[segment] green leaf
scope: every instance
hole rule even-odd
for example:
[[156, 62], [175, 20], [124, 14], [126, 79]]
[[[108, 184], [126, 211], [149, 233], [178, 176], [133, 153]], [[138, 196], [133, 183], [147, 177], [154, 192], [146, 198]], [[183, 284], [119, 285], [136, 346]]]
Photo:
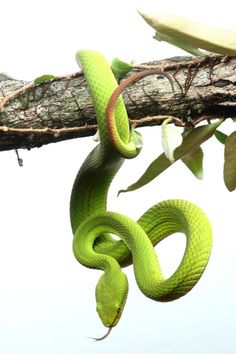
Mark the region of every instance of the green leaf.
[[[138, 11], [143, 18], [151, 27], [155, 29], [158, 40], [163, 40], [183, 49], [188, 51], [194, 55], [199, 55], [197, 48], [203, 49], [217, 54], [236, 56], [236, 39], [235, 32], [214, 26], [195, 21], [190, 19], [178, 16], [173, 16], [169, 14], [159, 13], [158, 14], [152, 13], [146, 13]], [[203, 53], [200, 52], [201, 57]]]
[[180, 131], [172, 127], [168, 124], [172, 121], [172, 118], [168, 118], [162, 123], [161, 127], [162, 133], [162, 144], [165, 155], [170, 161], [172, 164], [174, 161], [174, 152], [177, 147], [180, 146], [183, 140], [183, 136], [181, 135]]
[[216, 130], [214, 134], [218, 141], [222, 143], [223, 144], [225, 144], [226, 140], [228, 136], [222, 132], [218, 130]]
[[226, 186], [229, 191], [231, 191], [235, 190], [236, 186], [236, 132], [233, 132], [226, 140], [225, 145], [225, 149], [224, 156], [225, 154], [224, 169], [224, 181]]
[[112, 68], [113, 73], [117, 79], [120, 79], [127, 75], [133, 68], [134, 67], [130, 64], [121, 60], [118, 58], [114, 58], [112, 61], [111, 66], [111, 70]]
[[36, 84], [40, 84], [45, 81], [49, 81], [55, 78], [55, 77], [54, 75], [50, 75], [46, 74], [48, 75], [43, 75], [34, 79], [34, 83]]
[[[195, 128], [191, 131], [185, 136], [181, 145], [175, 150], [174, 155], [175, 161], [182, 158], [193, 150], [198, 148], [201, 144], [210, 138], [214, 133], [216, 129], [224, 120], [220, 120], [213, 124], [204, 125], [199, 127]], [[145, 185], [161, 174], [164, 171], [173, 164], [167, 159], [164, 153], [157, 158], [153, 161], [144, 173], [135, 183], [131, 185], [125, 190], [121, 190], [120, 192], [126, 192], [135, 190]]]
[[203, 155], [204, 155], [202, 150], [199, 146], [196, 150], [192, 150], [191, 152], [187, 154], [182, 158], [182, 162], [187, 166], [194, 175], [196, 178], [201, 179], [203, 178]]

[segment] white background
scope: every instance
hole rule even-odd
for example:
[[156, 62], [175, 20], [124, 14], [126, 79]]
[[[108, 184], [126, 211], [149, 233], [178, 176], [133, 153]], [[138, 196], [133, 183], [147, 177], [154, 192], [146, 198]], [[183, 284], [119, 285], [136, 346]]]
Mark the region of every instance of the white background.
[[[142, 295], [136, 285], [131, 266], [127, 271], [130, 282], [130, 291], [125, 310], [119, 324], [104, 342], [94, 343], [86, 336], [101, 336], [106, 332], [96, 313], [94, 291], [100, 272], [83, 268], [75, 259], [72, 252], [72, 237], [69, 220], [69, 201], [72, 184], [78, 169], [88, 153], [96, 145], [91, 138], [72, 140], [19, 153], [24, 161], [24, 167], [18, 167], [15, 153], [11, 151], [0, 153], [1, 172], [0, 177], [1, 192], [0, 213], [0, 354], [85, 354], [90, 353], [115, 354], [152, 352], [162, 354], [232, 354], [236, 352], [234, 333], [235, 317], [235, 245], [235, 193], [229, 193], [225, 187], [222, 179], [223, 157], [223, 146], [215, 140], [205, 143], [204, 181], [197, 181], [180, 161], [146, 187], [138, 191], [116, 197], [117, 190], [135, 181], [153, 159], [161, 153], [159, 128], [143, 129], [144, 147], [141, 155], [133, 161], [127, 161], [115, 179], [109, 198], [109, 209], [125, 213], [136, 219], [153, 204], [167, 198], [183, 198], [191, 200], [203, 208], [211, 221], [214, 233], [214, 244], [211, 259], [203, 278], [189, 294], [176, 302], [163, 304], [149, 300]], [[209, 0], [193, 2], [183, 0], [163, 2], [121, 0], [117, 1], [49, 1], [9, 0], [1, 3], [1, 44], [0, 71], [19, 79], [31, 80], [40, 75], [47, 73], [61, 75], [79, 71], [73, 55], [80, 48], [98, 49], [110, 59], [116, 56], [128, 61], [135, 59], [137, 63], [184, 54], [181, 50], [152, 40], [153, 32], [137, 14], [135, 8], [140, 7], [146, 10], [169, 11], [236, 30], [235, 19], [235, 1], [214, 2]], [[184, 248], [184, 238], [179, 235], [171, 237], [156, 248], [167, 275], [174, 270], [178, 263]], [[230, 122], [221, 129], [228, 131], [233, 128]]]

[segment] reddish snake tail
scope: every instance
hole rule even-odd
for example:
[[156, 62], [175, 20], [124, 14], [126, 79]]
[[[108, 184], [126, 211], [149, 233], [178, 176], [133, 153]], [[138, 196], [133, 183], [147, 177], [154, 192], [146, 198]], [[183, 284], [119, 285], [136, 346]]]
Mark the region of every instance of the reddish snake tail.
[[173, 93], [174, 91], [174, 87], [173, 80], [170, 75], [166, 73], [159, 68], [151, 68], [153, 69], [148, 69], [137, 73], [123, 80], [113, 92], [111, 96], [107, 105], [106, 111], [106, 115], [107, 119], [109, 133], [111, 137], [113, 136], [113, 132], [115, 121], [113, 118], [117, 101], [120, 95], [126, 87], [133, 83], [138, 81], [143, 78], [147, 76], [156, 74], [162, 76], [166, 77], [170, 83]]

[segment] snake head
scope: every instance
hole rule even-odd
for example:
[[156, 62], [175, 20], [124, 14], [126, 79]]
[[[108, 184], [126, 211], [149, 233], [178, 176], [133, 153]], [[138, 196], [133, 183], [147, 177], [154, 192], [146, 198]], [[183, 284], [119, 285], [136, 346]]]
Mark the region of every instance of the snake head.
[[102, 322], [105, 326], [111, 328], [115, 326], [118, 322], [122, 314], [127, 297], [128, 291], [128, 283], [126, 275], [121, 271], [114, 273], [108, 274], [106, 273], [102, 275], [96, 287], [96, 291], [97, 311]]

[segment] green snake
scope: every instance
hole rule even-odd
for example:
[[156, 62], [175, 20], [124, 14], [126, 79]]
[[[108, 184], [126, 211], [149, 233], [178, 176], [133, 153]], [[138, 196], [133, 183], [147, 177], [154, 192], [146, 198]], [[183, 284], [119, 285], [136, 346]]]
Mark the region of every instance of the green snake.
[[[107, 211], [107, 194], [112, 180], [126, 158], [133, 158], [138, 154], [141, 148], [141, 136], [130, 128], [125, 106], [120, 94], [123, 89], [133, 81], [136, 81], [147, 75], [154, 74], [162, 75], [170, 79], [166, 73], [156, 69], [146, 71], [135, 74], [118, 85], [108, 62], [100, 53], [89, 50], [83, 50], [76, 53], [76, 58], [82, 67], [92, 98], [99, 128], [100, 142], [86, 158], [78, 173], [73, 186], [70, 204], [70, 210], [72, 230], [74, 235], [73, 246], [74, 255], [79, 262], [88, 268], [99, 269], [104, 272], [101, 276], [96, 287], [96, 293], [97, 311], [102, 322], [108, 329], [107, 335], [97, 340], [104, 339], [111, 330], [118, 322], [122, 314], [128, 293], [128, 280], [121, 268], [133, 264], [136, 281], [142, 293], [153, 300], [165, 302], [177, 299], [192, 289], [201, 276], [208, 262], [212, 244], [212, 232], [208, 219], [200, 208], [186, 200], [167, 200], [153, 206], [137, 221], [119, 213]], [[177, 270], [166, 280], [163, 275], [153, 246], [174, 232], [183, 232], [186, 236], [186, 249], [182, 260]], [[111, 234], [119, 236], [120, 240], [114, 239]]]

